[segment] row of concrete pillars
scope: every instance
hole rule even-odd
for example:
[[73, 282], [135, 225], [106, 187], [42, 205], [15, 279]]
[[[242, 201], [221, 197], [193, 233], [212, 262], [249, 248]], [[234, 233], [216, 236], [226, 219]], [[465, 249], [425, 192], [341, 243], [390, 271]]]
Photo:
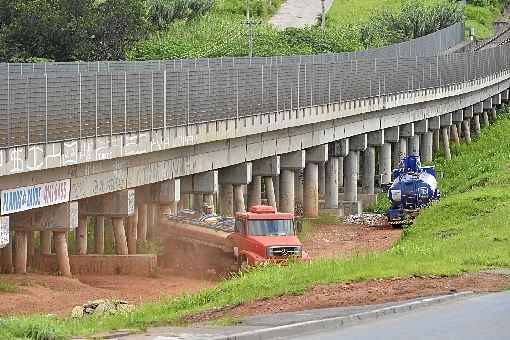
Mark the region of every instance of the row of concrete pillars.
[[[297, 206], [302, 207], [305, 216], [314, 217], [319, 215], [319, 202], [323, 199], [323, 208], [331, 210], [343, 209], [343, 214], [361, 213], [360, 195], [375, 195], [378, 191], [376, 186], [391, 183], [391, 171], [398, 166], [402, 156], [408, 154], [420, 156], [422, 163], [431, 163], [434, 155], [440, 153], [448, 160], [452, 158], [450, 143], [458, 144], [462, 141], [471, 144], [472, 136], [476, 138], [480, 136], [481, 126], [488, 126], [490, 120], [496, 120], [496, 109], [456, 122], [428, 129], [408, 137], [399, 137], [398, 141], [385, 142], [378, 145], [368, 145], [362, 150], [350, 150], [345, 157], [329, 156], [326, 162], [306, 162], [303, 173], [298, 170], [282, 169], [280, 175], [271, 177], [253, 176], [251, 183], [245, 186], [226, 184], [220, 186], [220, 211], [222, 215], [233, 216], [235, 212], [243, 212], [252, 206], [261, 204], [261, 191], [265, 191], [268, 204], [278, 208], [282, 212], [294, 212]], [[479, 117], [483, 117], [482, 124]]]
[[[134, 216], [124, 217], [111, 217], [109, 226], [105, 226], [106, 216], [96, 216], [92, 219], [86, 216], [80, 216], [78, 226], [74, 233], [75, 248], [74, 255], [89, 255], [89, 248], [94, 248], [91, 253], [99, 255], [105, 254], [105, 243], [110, 244], [116, 255], [132, 255], [137, 254], [137, 244], [152, 239], [157, 239], [160, 214], [164, 212], [169, 212], [173, 208], [169, 206], [162, 206], [158, 203], [138, 204]], [[33, 262], [37, 256], [49, 256], [55, 253], [59, 272], [65, 276], [71, 276], [68, 246], [69, 233], [64, 230], [48, 230], [44, 231], [22, 230], [15, 230], [12, 234], [11, 241], [8, 245], [0, 250], [0, 273], [26, 273], [28, 268]], [[89, 247], [89, 228], [92, 224], [94, 230], [93, 235], [94, 247]]]

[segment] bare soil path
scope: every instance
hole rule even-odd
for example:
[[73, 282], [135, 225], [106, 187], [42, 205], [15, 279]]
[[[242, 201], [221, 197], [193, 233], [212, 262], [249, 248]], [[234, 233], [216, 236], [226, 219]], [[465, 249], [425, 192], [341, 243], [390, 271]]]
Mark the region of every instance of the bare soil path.
[[[270, 23], [275, 27], [283, 29], [291, 27], [300, 28], [316, 24], [318, 16], [321, 14], [321, 0], [289, 0], [284, 3], [276, 14], [271, 18]], [[325, 0], [325, 7], [326, 11], [330, 8], [334, 0]]]

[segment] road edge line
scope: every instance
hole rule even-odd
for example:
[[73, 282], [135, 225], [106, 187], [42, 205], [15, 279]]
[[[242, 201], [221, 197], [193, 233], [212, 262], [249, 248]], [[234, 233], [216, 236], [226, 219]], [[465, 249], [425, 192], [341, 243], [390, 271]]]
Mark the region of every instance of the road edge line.
[[262, 329], [224, 336], [214, 338], [214, 340], [260, 340], [273, 339], [279, 337], [285, 337], [316, 331], [332, 330], [354, 325], [370, 320], [375, 320], [386, 316], [410, 311], [436, 304], [455, 300], [475, 295], [473, 291], [462, 292], [434, 297], [426, 298], [420, 300], [382, 308], [365, 312], [357, 313], [351, 315], [321, 319]]

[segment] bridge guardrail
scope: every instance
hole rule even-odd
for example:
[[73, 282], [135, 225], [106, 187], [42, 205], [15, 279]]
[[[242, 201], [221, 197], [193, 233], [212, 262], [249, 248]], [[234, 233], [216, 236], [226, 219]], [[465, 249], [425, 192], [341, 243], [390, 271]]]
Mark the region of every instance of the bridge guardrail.
[[178, 71], [143, 72], [92, 72], [44, 74], [34, 73], [0, 74], [0, 148], [44, 143], [157, 129], [252, 115], [313, 106], [429, 88], [473, 80], [508, 69], [510, 49], [505, 46], [481, 51], [428, 57], [369, 59], [354, 60], [325, 64], [281, 65], [259, 65], [238, 69], [198, 69]]
[[370, 49], [362, 51], [331, 54], [285, 56], [271, 57], [235, 57], [191, 59], [182, 59], [163, 61], [121, 61], [87, 62], [37, 63], [13, 64], [0, 63], [0, 74], [5, 73], [15, 74], [20, 73], [91, 72], [137, 72], [170, 71], [204, 68], [239, 68], [256, 65], [275, 65], [312, 64], [333, 63], [358, 59], [377, 58], [391, 58], [395, 57], [404, 58], [418, 56], [432, 56], [437, 55], [461, 43], [464, 39], [464, 23], [458, 23], [441, 30], [419, 38], [385, 47]]

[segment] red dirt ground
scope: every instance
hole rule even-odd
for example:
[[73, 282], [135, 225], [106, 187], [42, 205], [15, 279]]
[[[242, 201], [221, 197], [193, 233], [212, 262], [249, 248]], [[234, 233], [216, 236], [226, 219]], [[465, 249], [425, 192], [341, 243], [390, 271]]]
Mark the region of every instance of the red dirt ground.
[[102, 298], [114, 298], [126, 300], [130, 303], [136, 304], [157, 300], [163, 297], [195, 292], [205, 288], [214, 286], [216, 282], [204, 280], [182, 277], [169, 273], [160, 273], [155, 278], [145, 277], [121, 276], [103, 275], [83, 276], [73, 279], [49, 275], [34, 274], [20, 275], [0, 275], [0, 281], [16, 284], [21, 291], [14, 293], [6, 293], [0, 292], [0, 316], [16, 314], [31, 314], [35, 313], [64, 315], [69, 314], [74, 306], [83, 304], [91, 300]]
[[347, 257], [370, 252], [383, 251], [388, 249], [401, 237], [402, 229], [395, 229], [389, 226], [370, 227], [361, 225], [338, 224], [336, 225], [323, 225], [319, 226], [312, 232], [304, 236], [303, 244], [308, 253], [314, 258], [329, 257]]
[[[154, 278], [144, 277], [100, 275], [93, 275], [80, 276], [74, 279], [32, 273], [27, 275], [0, 275], [0, 281], [12, 283], [18, 286], [20, 291], [16, 293], [8, 293], [0, 292], [0, 316], [15, 314], [49, 313], [60, 315], [67, 315], [74, 306], [83, 304], [91, 300], [102, 298], [114, 298], [123, 299], [135, 304], [157, 300], [162, 297], [179, 295], [183, 293], [191, 293], [217, 284], [214, 278], [215, 268], [192, 271], [203, 273], [202, 277], [193, 277], [183, 274], [185, 268], [192, 265], [188, 262], [181, 260], [187, 265], [174, 271], [163, 269]], [[305, 237], [304, 245], [313, 257], [347, 256], [372, 251], [381, 251], [390, 247], [400, 236], [401, 230], [381, 227], [377, 228], [357, 225], [325, 225], [319, 227]]]

